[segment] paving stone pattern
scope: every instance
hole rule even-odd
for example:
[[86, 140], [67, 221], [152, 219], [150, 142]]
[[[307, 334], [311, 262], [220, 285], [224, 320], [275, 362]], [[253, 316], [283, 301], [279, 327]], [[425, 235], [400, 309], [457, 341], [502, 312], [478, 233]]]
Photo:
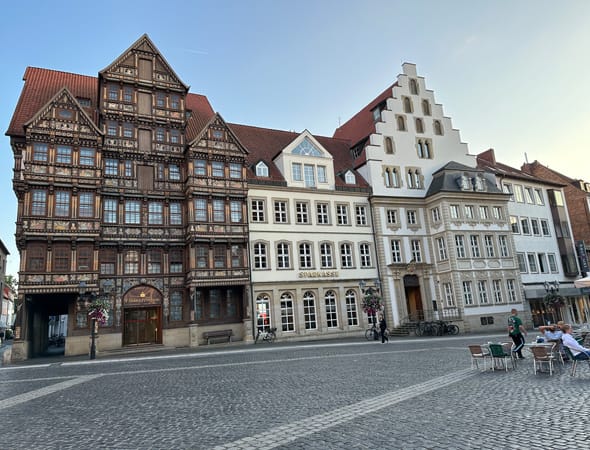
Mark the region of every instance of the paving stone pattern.
[[534, 375], [530, 358], [520, 362], [516, 371], [482, 371], [471, 368], [467, 343], [483, 341], [484, 337], [460, 337], [393, 340], [388, 344], [358, 341], [252, 346], [214, 346], [204, 351], [183, 351], [96, 361], [53, 359], [47, 367], [31, 361], [24, 365], [0, 367], [0, 434], [4, 448], [17, 449], [453, 449], [503, 449], [590, 448], [588, 434], [590, 367], [581, 364], [575, 377], [571, 377], [569, 364], [551, 377], [545, 373]]

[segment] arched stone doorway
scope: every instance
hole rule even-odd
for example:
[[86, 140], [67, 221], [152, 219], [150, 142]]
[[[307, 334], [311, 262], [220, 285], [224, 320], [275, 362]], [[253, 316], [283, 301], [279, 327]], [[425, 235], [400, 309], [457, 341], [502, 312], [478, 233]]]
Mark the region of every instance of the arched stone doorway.
[[158, 290], [150, 286], [142, 285], [130, 289], [123, 297], [123, 346], [154, 344], [162, 344], [162, 304], [163, 296]]

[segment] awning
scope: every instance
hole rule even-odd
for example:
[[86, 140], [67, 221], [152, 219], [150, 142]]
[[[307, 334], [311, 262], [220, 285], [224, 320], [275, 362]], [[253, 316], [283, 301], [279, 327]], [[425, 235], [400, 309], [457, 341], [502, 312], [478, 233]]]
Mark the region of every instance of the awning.
[[579, 279], [574, 281], [574, 286], [577, 288], [581, 288], [590, 287], [590, 276], [587, 276], [587, 277]]

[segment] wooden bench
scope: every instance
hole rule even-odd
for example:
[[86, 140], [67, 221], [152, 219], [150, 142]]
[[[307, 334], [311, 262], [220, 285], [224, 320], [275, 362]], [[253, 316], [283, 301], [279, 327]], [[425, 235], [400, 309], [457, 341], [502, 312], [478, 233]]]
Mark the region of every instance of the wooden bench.
[[228, 330], [218, 330], [205, 332], [204, 331], [203, 336], [207, 341], [208, 346], [212, 340], [220, 339], [227, 340], [227, 342], [231, 342], [232, 330], [230, 329]]

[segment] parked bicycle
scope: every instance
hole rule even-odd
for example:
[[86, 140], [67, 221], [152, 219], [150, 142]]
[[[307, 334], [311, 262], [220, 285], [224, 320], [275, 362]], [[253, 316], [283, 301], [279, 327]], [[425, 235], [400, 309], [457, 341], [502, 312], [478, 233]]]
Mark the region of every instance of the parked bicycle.
[[425, 321], [420, 321], [416, 327], [415, 332], [416, 336], [424, 336], [422, 335], [430, 336], [434, 336], [439, 335], [439, 325], [437, 322]]
[[455, 335], [459, 334], [459, 330], [460, 331], [458, 326], [449, 322], [447, 322], [440, 320], [442, 321], [438, 321], [438, 327], [439, 335], [449, 334], [450, 335]]
[[276, 334], [277, 328], [270, 328], [266, 329], [259, 329], [255, 339], [255, 345], [260, 339], [264, 342], [268, 342], [271, 343], [275, 341], [276, 339]]
[[[380, 329], [376, 327], [376, 325], [371, 326], [373, 327], [368, 328], [365, 332], [365, 338], [370, 341], [373, 340], [379, 340], [380, 338]], [[389, 330], [385, 329], [385, 335], [388, 339], [389, 335]]]

